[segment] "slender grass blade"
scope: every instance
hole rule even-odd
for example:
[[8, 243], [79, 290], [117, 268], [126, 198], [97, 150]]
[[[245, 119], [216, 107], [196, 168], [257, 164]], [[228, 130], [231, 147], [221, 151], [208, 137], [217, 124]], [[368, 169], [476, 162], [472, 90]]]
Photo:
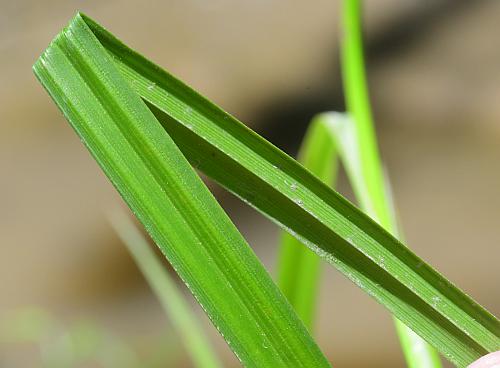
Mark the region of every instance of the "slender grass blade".
[[[353, 118], [352, 127], [346, 127], [347, 132], [350, 133], [349, 146], [343, 144], [344, 150], [343, 158], [353, 187], [362, 209], [393, 235], [397, 236], [397, 226], [391, 217], [392, 210], [384, 183], [381, 162], [377, 144], [366, 80], [363, 50], [361, 16], [361, 0], [343, 0], [343, 37], [341, 45], [342, 55], [342, 72], [347, 108]], [[439, 358], [435, 350], [397, 319], [395, 319], [396, 328], [407, 364], [411, 368], [441, 368]]]

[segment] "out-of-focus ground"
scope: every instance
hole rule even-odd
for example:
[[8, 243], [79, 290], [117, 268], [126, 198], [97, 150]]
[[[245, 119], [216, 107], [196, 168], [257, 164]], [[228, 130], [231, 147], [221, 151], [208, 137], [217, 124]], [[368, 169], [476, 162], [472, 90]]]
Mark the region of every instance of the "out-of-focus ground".
[[[66, 324], [82, 318], [94, 321], [144, 352], [148, 340], [167, 334], [167, 345], [178, 347], [166, 317], [124, 248], [109, 226], [104, 212], [121, 204], [121, 200], [31, 72], [32, 63], [79, 8], [89, 14], [129, 44], [188, 83], [290, 153], [294, 153], [309, 118], [316, 112], [343, 107], [338, 67], [339, 3], [334, 1], [297, 2], [271, 1], [234, 2], [229, 0], [205, 1], [0, 1], [0, 9], [0, 316], [26, 305], [40, 305]], [[368, 0], [365, 16], [369, 81], [382, 154], [388, 170], [408, 243], [416, 252], [495, 314], [500, 312], [499, 274], [500, 240], [500, 44], [499, 35], [500, 1], [422, 1]], [[394, 367], [404, 365], [388, 312], [328, 266], [323, 284], [317, 333], [320, 346], [337, 367]], [[216, 187], [214, 191], [267, 267], [274, 269], [278, 228]], [[32, 345], [0, 344], [0, 365], [7, 367], [35, 366], [37, 351]], [[204, 323], [228, 366], [239, 365], [204, 316]], [[190, 366], [184, 354], [175, 362], [166, 362], [164, 366]], [[349, 195], [344, 178], [339, 189]]]

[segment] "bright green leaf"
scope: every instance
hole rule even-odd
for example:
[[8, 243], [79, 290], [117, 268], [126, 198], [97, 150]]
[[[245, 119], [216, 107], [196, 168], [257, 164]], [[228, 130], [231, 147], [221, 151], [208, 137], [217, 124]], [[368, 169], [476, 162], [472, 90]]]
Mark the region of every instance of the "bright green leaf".
[[171, 139], [139, 96], [129, 87], [135, 82], [125, 79], [81, 15], [77, 15], [55, 39], [34, 66], [35, 73], [120, 193], [186, 284], [240, 360], [248, 367], [274, 367], [285, 366], [308, 367], [325, 367], [329, 365], [307, 331], [248, 245]]
[[[37, 75], [112, 181], [223, 334], [245, 364], [255, 366], [327, 366], [326, 362], [306, 331], [258, 261], [177, 149], [194, 165], [288, 230], [391, 311], [394, 315], [435, 346], [454, 363], [462, 367], [481, 356], [500, 347], [500, 324], [497, 319], [458, 289], [362, 212], [281, 151], [175, 78], [127, 47], [89, 18], [78, 15], [57, 38], [34, 66]], [[146, 102], [151, 111], [146, 109], [139, 96]], [[177, 245], [191, 243], [189, 248]]]

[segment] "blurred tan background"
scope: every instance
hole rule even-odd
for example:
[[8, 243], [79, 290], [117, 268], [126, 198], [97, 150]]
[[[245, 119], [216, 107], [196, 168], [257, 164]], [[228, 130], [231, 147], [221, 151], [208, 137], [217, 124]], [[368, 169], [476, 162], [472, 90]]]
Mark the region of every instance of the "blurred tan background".
[[[177, 350], [176, 359], [166, 360], [164, 367], [190, 367], [190, 363], [175, 335], [168, 332], [171, 325], [123, 246], [109, 226], [104, 212], [121, 205], [121, 200], [31, 72], [32, 63], [77, 10], [85, 11], [124, 41], [170, 71], [293, 155], [310, 118], [317, 112], [343, 108], [338, 62], [339, 2], [318, 0], [313, 2], [201, 0], [129, 1], [0, 1], [0, 318], [24, 306], [38, 306], [53, 314], [63, 325], [83, 319], [93, 321], [131, 345], [141, 355], [148, 355], [148, 342], [163, 337], [166, 350]], [[369, 83], [382, 153], [390, 176], [409, 245], [420, 255], [495, 314], [500, 312], [499, 275], [500, 235], [500, 1], [415, 0], [369, 0], [366, 5], [365, 17]], [[317, 332], [319, 344], [336, 367], [396, 367], [404, 365], [389, 313], [329, 267], [325, 272]], [[272, 272], [274, 268], [278, 228], [215, 186], [214, 191], [254, 249]], [[37, 349], [31, 344], [1, 343], [0, 348], [0, 367], [39, 367]], [[203, 316], [204, 323], [228, 367], [239, 365], [218, 335]], [[349, 196], [344, 177], [339, 190]]]

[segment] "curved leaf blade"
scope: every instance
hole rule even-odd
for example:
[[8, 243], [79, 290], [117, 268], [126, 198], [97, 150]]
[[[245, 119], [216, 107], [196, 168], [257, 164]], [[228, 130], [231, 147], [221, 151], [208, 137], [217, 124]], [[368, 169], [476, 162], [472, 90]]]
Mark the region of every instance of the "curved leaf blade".
[[431, 344], [458, 366], [465, 366], [486, 353], [500, 348], [500, 324], [496, 318], [451, 283], [361, 211], [323, 183], [294, 160], [171, 75], [127, 47], [95, 23], [88, 20], [90, 26], [103, 45], [113, 57], [122, 74], [145, 101], [166, 130], [193, 165], [277, 223], [309, 247], [391, 311], [394, 315]]
[[[392, 312], [395, 316], [436, 347], [450, 360], [460, 366], [464, 366], [481, 356], [500, 347], [500, 325], [497, 319], [448, 281], [362, 212], [319, 180], [294, 160], [178, 80], [124, 45], [104, 29], [85, 16], [82, 20], [88, 25], [101, 44], [109, 53], [128, 85], [123, 87], [128, 92], [128, 86], [132, 87], [142, 98], [190, 162], [293, 234]], [[43, 82], [52, 89], [50, 78], [39, 74]], [[63, 103], [58, 103], [68, 117], [73, 118]], [[289, 187], [293, 181], [297, 185], [293, 190]], [[79, 96], [70, 93], [68, 97], [75, 98]], [[162, 144], [165, 138], [160, 134]], [[142, 124], [148, 123], [149, 116]]]
[[[385, 228], [402, 240], [395, 216], [395, 211], [388, 179], [384, 180], [387, 195], [378, 202], [373, 199], [377, 192], [363, 173], [362, 157], [366, 157], [362, 152], [362, 147], [358, 129], [354, 121], [347, 115], [333, 112], [319, 114], [315, 119], [322, 123], [328, 128], [327, 133], [335, 143], [338, 148], [339, 155], [355, 194], [359, 201], [362, 209], [367, 213], [376, 209], [370, 216], [375, 219], [385, 218], [391, 221], [384, 224]], [[395, 325], [407, 363], [410, 368], [440, 368], [441, 364], [437, 352], [426, 342], [396, 318]], [[381, 164], [376, 160], [370, 164], [380, 165], [380, 172], [382, 172]], [[385, 203], [384, 208], [378, 207], [374, 203]], [[377, 216], [378, 211], [384, 211], [384, 217]]]
[[276, 366], [329, 367], [328, 363], [288, 303], [248, 245], [158, 121], [119, 72], [109, 55], [92, 32], [83, 17], [78, 14], [50, 45], [34, 66], [35, 73], [70, 122], [94, 157], [135, 214], [143, 224], [243, 364], [250, 367]]

